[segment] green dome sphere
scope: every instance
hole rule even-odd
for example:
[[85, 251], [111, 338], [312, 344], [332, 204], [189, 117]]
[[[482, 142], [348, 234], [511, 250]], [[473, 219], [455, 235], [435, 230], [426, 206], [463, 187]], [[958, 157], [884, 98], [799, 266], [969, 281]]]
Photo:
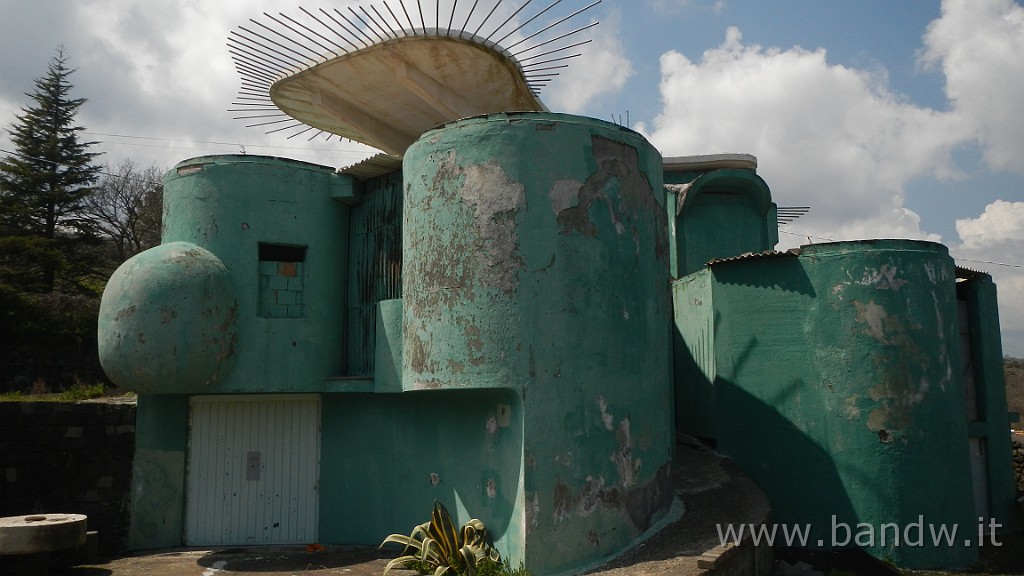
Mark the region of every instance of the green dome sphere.
[[236, 355], [237, 311], [236, 295], [226, 267], [217, 256], [202, 247], [186, 242], [174, 242], [147, 250], [126, 261], [114, 272], [104, 291], [100, 307], [98, 334], [100, 362], [110, 379], [120, 387], [142, 393], [196, 393], [206, 391], [229, 371]]

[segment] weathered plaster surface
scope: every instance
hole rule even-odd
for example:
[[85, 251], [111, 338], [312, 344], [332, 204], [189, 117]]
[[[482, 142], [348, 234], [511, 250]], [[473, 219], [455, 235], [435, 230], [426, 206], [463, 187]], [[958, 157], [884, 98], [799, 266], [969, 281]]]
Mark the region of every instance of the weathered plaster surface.
[[100, 359], [109, 377], [122, 388], [142, 392], [172, 393], [184, 390], [209, 390], [230, 372], [237, 354], [238, 336], [237, 328], [238, 308], [235, 289], [226, 266], [212, 253], [191, 243], [176, 242], [162, 245], [137, 255], [120, 266], [108, 282], [101, 302], [99, 326], [99, 347]]
[[[953, 263], [944, 247], [927, 242], [882, 240], [804, 246], [799, 257], [727, 262], [713, 265], [715, 379], [711, 404], [716, 412], [718, 448], [740, 465], [765, 490], [773, 504], [776, 521], [828, 527], [833, 514], [839, 522], [906, 525], [922, 514], [935, 524], [971, 525], [973, 512], [962, 390], [952, 376], [960, 372]], [[867, 548], [873, 554], [908, 567], [948, 566], [971, 563], [977, 551], [961, 542], [951, 547], [894, 547], [891, 542]], [[686, 303], [706, 296], [699, 282], [677, 282], [676, 301]], [[811, 538], [829, 542], [828, 529], [811, 533]], [[816, 489], [807, 491], [804, 482], [814, 476]]]
[[[671, 401], [665, 386], [671, 370], [666, 322], [669, 317], [667, 231], [659, 154], [636, 134], [598, 121], [550, 115], [505, 118], [498, 116], [461, 121], [428, 134], [410, 148], [405, 157], [406, 186], [404, 327], [406, 387], [428, 390], [499, 387], [513, 389], [523, 404], [522, 546], [530, 569], [546, 574], [593, 562], [620, 550], [670, 507], [673, 494], [661, 484], [671, 457]], [[480, 481], [484, 497], [508, 483], [507, 479], [487, 476]]]

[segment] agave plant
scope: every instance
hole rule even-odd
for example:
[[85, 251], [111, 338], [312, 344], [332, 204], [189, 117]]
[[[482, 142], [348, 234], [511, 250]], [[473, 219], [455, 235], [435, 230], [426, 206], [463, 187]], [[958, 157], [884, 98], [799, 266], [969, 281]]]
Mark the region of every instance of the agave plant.
[[477, 564], [485, 560], [496, 562], [500, 561], [500, 556], [490, 543], [486, 529], [482, 521], [474, 518], [467, 522], [457, 531], [449, 513], [442, 503], [435, 499], [431, 521], [415, 527], [410, 535], [392, 534], [382, 542], [381, 547], [388, 543], [396, 543], [405, 546], [402, 555], [390, 561], [385, 567], [384, 574], [396, 567], [416, 566], [425, 571], [433, 570], [433, 576], [441, 576], [447, 573], [469, 576], [475, 576]]

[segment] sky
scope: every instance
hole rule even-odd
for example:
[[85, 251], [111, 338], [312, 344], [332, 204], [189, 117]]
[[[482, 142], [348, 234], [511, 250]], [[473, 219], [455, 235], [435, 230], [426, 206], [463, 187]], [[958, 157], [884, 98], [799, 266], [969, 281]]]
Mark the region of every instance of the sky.
[[[594, 40], [540, 94], [551, 111], [586, 115], [628, 125], [648, 138], [665, 156], [744, 152], [758, 157], [758, 170], [780, 206], [811, 206], [809, 214], [781, 228], [779, 250], [810, 243], [871, 238], [925, 239], [945, 244], [960, 266], [991, 273], [998, 286], [1004, 354], [1024, 358], [1024, 112], [1024, 6], [1015, 0], [605, 0], [576, 18], [601, 23], [585, 33]], [[199, 155], [242, 152], [286, 157], [339, 167], [353, 164], [375, 151], [348, 141], [296, 138], [248, 127], [230, 111], [240, 83], [225, 42], [229, 32], [266, 12], [300, 16], [299, 6], [312, 10], [360, 5], [346, 0], [319, 4], [313, 0], [0, 0], [0, 125], [8, 129], [60, 45], [74, 68], [72, 96], [88, 98], [77, 117], [101, 162], [113, 166], [129, 158], [138, 165], [169, 169], [180, 161]], [[535, 27], [590, 4], [592, 0], [569, 0], [536, 21]], [[518, 15], [521, 20], [553, 2], [539, 0]], [[504, 0], [498, 9], [510, 14], [523, 0]], [[0, 149], [12, 150], [6, 132], [0, 130]], [[422, 0], [428, 19], [435, 3]], [[455, 6], [467, 11], [467, 0]]]

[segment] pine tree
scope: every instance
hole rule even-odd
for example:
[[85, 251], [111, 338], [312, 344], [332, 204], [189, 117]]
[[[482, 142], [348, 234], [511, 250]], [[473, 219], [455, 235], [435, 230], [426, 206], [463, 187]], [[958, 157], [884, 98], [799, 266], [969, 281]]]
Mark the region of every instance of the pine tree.
[[35, 102], [16, 116], [17, 121], [8, 131], [16, 151], [0, 160], [0, 273], [0, 282], [26, 292], [81, 291], [92, 260], [96, 259], [98, 237], [86, 212], [86, 204], [101, 169], [92, 163], [99, 154], [88, 151], [93, 142], [79, 141], [79, 133], [85, 129], [75, 124], [76, 113], [85, 102], [85, 98], [72, 98], [69, 77], [75, 70], [68, 68], [64, 49], [59, 47], [44, 76], [35, 80], [35, 91], [27, 95]]

